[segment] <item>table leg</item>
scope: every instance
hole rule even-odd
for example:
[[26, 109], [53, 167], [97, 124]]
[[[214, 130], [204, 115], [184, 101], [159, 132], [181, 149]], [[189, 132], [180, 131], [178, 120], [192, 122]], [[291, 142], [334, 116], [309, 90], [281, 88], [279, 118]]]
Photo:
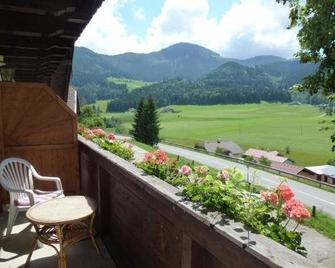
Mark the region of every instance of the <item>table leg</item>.
[[59, 241], [59, 245], [58, 260], [58, 267], [61, 268], [66, 268], [66, 256], [64, 248], [63, 239], [64, 239], [63, 234], [63, 227], [65, 226], [56, 225], [55, 230], [56, 228], [56, 233]]
[[25, 267], [28, 267], [30, 263], [30, 259], [31, 259], [33, 253], [37, 246], [38, 237], [36, 237], [33, 243], [32, 249], [31, 250], [27, 258], [25, 265]]
[[100, 255], [100, 251], [99, 250], [94, 236], [93, 225], [94, 220], [95, 216], [95, 213], [93, 213], [90, 220], [89, 228], [88, 232], [89, 230], [89, 235], [94, 246], [96, 250], [98, 255]]

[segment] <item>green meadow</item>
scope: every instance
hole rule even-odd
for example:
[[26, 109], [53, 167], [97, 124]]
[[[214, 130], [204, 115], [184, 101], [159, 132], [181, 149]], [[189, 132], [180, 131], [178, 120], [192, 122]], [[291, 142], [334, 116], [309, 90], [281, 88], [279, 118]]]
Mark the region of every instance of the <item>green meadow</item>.
[[131, 91], [137, 88], [139, 88], [152, 84], [151, 82], [145, 82], [143, 81], [130, 79], [124, 78], [108, 77], [107, 80], [116, 84], [126, 84], [129, 91]]
[[[196, 105], [183, 106], [170, 106], [181, 113], [160, 113], [161, 127], [160, 137], [164, 140], [183, 145], [192, 146], [197, 142], [221, 138], [227, 140], [231, 140], [239, 144], [243, 149], [247, 149], [251, 147], [279, 151], [285, 155], [287, 145], [289, 147], [290, 153], [289, 157], [294, 160], [296, 164], [304, 166], [325, 164], [331, 158], [335, 157], [335, 153], [331, 152], [332, 145], [330, 140], [331, 130], [324, 131], [320, 131], [321, 126], [320, 122], [324, 120], [331, 120], [335, 117], [326, 116], [319, 108], [308, 105], [301, 105], [273, 104], [264, 103], [260, 104], [228, 105], [194, 106]], [[123, 126], [126, 130], [130, 129], [133, 116], [132, 113], [105, 113], [102, 115], [108, 117], [113, 116], [119, 118], [123, 121]], [[101, 107], [104, 112], [105, 104], [100, 102]]]

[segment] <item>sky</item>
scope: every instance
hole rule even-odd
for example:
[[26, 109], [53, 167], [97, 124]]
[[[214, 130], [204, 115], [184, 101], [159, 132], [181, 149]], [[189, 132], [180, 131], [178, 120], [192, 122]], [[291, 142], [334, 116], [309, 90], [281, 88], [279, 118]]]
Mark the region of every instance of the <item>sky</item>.
[[292, 59], [294, 52], [298, 51], [299, 45], [296, 37], [297, 29], [287, 30], [289, 7], [277, 4], [275, 0], [105, 0], [83, 32], [75, 46], [84, 46], [98, 53], [113, 55], [128, 52], [146, 53], [159, 50], [179, 42], [186, 42], [201, 45], [218, 53], [224, 57], [230, 57], [242, 59], [259, 55], [274, 55]]

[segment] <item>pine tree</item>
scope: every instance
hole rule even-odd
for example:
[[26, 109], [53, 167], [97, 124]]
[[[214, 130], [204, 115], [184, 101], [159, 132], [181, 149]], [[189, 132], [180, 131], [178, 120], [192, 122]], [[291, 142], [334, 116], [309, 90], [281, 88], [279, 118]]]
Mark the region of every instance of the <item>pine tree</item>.
[[144, 132], [145, 134], [144, 122], [145, 102], [144, 98], [142, 96], [139, 103], [134, 117], [134, 121], [132, 125], [132, 129], [130, 132], [131, 136], [132, 134], [135, 140], [140, 142], [144, 142]]
[[144, 120], [143, 120], [145, 132], [144, 135], [144, 143], [151, 145], [153, 145], [159, 142], [159, 134], [160, 128], [158, 114], [157, 112], [155, 103], [152, 97], [150, 96], [146, 102], [145, 104], [144, 115]]

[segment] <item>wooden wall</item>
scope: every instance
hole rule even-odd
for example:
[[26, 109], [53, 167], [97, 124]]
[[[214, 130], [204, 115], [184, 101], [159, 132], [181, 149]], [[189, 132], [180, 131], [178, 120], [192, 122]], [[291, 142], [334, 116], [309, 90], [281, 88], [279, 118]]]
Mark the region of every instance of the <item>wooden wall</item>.
[[[80, 187], [78, 160], [78, 152], [77, 133], [76, 116], [73, 112], [47, 85], [38, 83], [6, 83], [2, 82], [0, 85], [0, 160], [10, 157], [18, 157], [23, 158], [32, 163], [35, 168], [41, 175], [50, 176], [57, 176], [61, 178], [64, 189], [66, 193], [79, 193]], [[0, 195], [0, 201], [3, 203], [8, 202], [8, 196], [2, 188]], [[46, 183], [36, 185], [44, 189], [52, 189], [52, 184]]]

